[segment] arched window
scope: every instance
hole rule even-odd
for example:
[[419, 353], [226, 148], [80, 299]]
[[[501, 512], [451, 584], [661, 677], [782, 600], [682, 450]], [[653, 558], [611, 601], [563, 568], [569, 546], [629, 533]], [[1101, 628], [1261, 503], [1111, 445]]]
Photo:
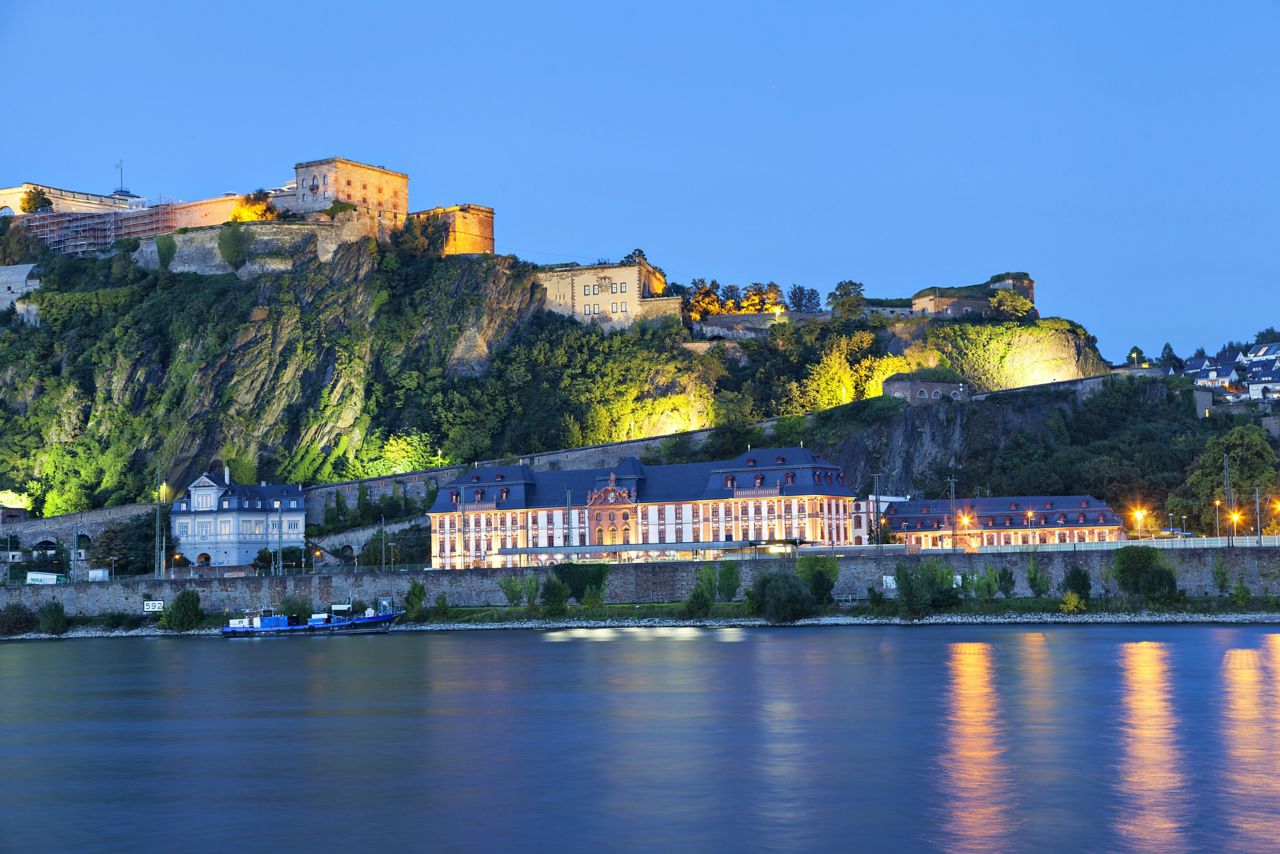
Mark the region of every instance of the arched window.
[[597, 522], [601, 522], [602, 520], [602, 514], [598, 512], [595, 515], [595, 521]]
[[596, 528], [595, 533], [595, 543], [599, 544], [603, 542], [603, 528]]
[[617, 544], [617, 527], [609, 527], [609, 537], [608, 542], [611, 546]]
[[941, 399], [941, 392], [935, 389], [932, 393], [932, 399]]
[[474, 496], [476, 501], [482, 501], [484, 494], [484, 489], [476, 489], [474, 492]]
[[509, 489], [503, 487], [500, 491], [500, 500], [508, 500], [509, 496]]
[[734, 488], [734, 484], [735, 482], [734, 477], [730, 475], [731, 476], [725, 476], [724, 480], [725, 488], [730, 489]]
[[916, 396], [919, 398], [927, 398], [927, 392], [923, 389], [919, 389]]
[[7, 206], [2, 206], [0, 209], [0, 217], [11, 217], [15, 215], [13, 209]]
[[960, 393], [957, 391], [952, 391], [950, 394], [951, 399], [959, 401], [960, 397]]
[[451, 502], [455, 504], [459, 503], [460, 497], [458, 491], [455, 490], [451, 492]]
[[631, 544], [630, 531], [629, 526], [622, 529], [622, 540], [623, 544]]

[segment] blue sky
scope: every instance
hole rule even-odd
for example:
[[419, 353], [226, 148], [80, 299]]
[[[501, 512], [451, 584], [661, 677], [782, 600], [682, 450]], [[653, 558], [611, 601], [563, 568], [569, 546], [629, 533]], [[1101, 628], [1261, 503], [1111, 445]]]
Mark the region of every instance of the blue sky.
[[[1280, 2], [1018, 3], [471, 3], [58, 3], [0, 0], [0, 56], [28, 96], [24, 118], [12, 116], [0, 145], [0, 185], [32, 180], [83, 190], [110, 190], [122, 157], [128, 186], [140, 194], [188, 199], [282, 183], [296, 161], [337, 154], [409, 172], [413, 208], [468, 201], [496, 207], [498, 250], [543, 262], [619, 257], [638, 245], [677, 282], [704, 275], [724, 282], [795, 281], [825, 291], [842, 278], [863, 280], [872, 296], [903, 295], [932, 284], [966, 284], [1005, 270], [1027, 270], [1036, 278], [1041, 311], [1082, 321], [1116, 361], [1135, 342], [1154, 354], [1167, 339], [1183, 354], [1279, 324]], [[38, 56], [39, 69], [13, 58]]]

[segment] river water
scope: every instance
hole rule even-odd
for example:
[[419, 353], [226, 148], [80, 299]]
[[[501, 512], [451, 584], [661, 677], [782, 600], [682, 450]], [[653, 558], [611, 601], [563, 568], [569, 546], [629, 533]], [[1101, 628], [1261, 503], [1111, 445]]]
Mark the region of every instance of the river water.
[[601, 850], [1280, 851], [1280, 630], [1272, 627], [1093, 626], [1069, 627], [885, 627], [761, 629], [668, 629], [407, 633], [368, 637], [226, 641], [217, 638], [76, 640], [0, 644], [0, 851], [17, 851], [412, 850]]

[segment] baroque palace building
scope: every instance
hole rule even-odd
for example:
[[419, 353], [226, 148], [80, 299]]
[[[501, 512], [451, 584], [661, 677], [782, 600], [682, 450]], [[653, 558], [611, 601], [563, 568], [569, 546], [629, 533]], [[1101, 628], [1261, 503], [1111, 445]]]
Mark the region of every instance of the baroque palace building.
[[869, 501], [858, 499], [845, 483], [842, 470], [802, 448], [755, 449], [729, 461], [647, 466], [631, 456], [608, 468], [536, 472], [526, 465], [488, 466], [473, 469], [441, 488], [430, 512], [435, 568], [446, 569], [540, 566], [575, 560], [645, 561], [719, 557], [725, 554], [764, 547], [809, 549], [866, 545]]
[[985, 547], [1114, 542], [1125, 539], [1123, 521], [1106, 503], [1091, 496], [1023, 496], [978, 498], [958, 500], [953, 504], [949, 499], [901, 501], [891, 504], [884, 513], [885, 527], [910, 548], [978, 550]]

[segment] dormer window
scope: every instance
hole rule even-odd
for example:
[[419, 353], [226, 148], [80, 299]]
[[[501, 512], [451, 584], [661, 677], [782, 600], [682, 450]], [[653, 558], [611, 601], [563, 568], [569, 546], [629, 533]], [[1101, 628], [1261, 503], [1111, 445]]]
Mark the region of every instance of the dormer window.
[[474, 499], [478, 502], [482, 500], [484, 495], [484, 489], [476, 489], [474, 492]]
[[501, 488], [499, 498], [504, 501], [508, 500], [509, 496], [509, 488]]
[[734, 477], [730, 475], [731, 476], [725, 476], [724, 481], [724, 485], [726, 489], [733, 489], [734, 487], [735, 481]]
[[1011, 502], [1009, 509], [1012, 510], [1017, 510], [1018, 506], [1016, 502]]
[[755, 466], [757, 462], [755, 458], [748, 458], [746, 462], [747, 466], [751, 467]]
[[460, 496], [458, 491], [455, 490], [451, 492], [451, 503], [458, 504]]
[[505, 479], [505, 475], [502, 473], [497, 473], [495, 476], [495, 481], [502, 481]]
[[764, 476], [757, 474], [754, 479], [754, 485], [758, 488], [762, 486], [764, 481]]
[[471, 482], [478, 482], [479, 480], [479, 475], [474, 473], [471, 477]]
[[787, 472], [784, 476], [785, 484], [789, 486], [794, 484], [795, 480], [795, 476], [794, 472]]

